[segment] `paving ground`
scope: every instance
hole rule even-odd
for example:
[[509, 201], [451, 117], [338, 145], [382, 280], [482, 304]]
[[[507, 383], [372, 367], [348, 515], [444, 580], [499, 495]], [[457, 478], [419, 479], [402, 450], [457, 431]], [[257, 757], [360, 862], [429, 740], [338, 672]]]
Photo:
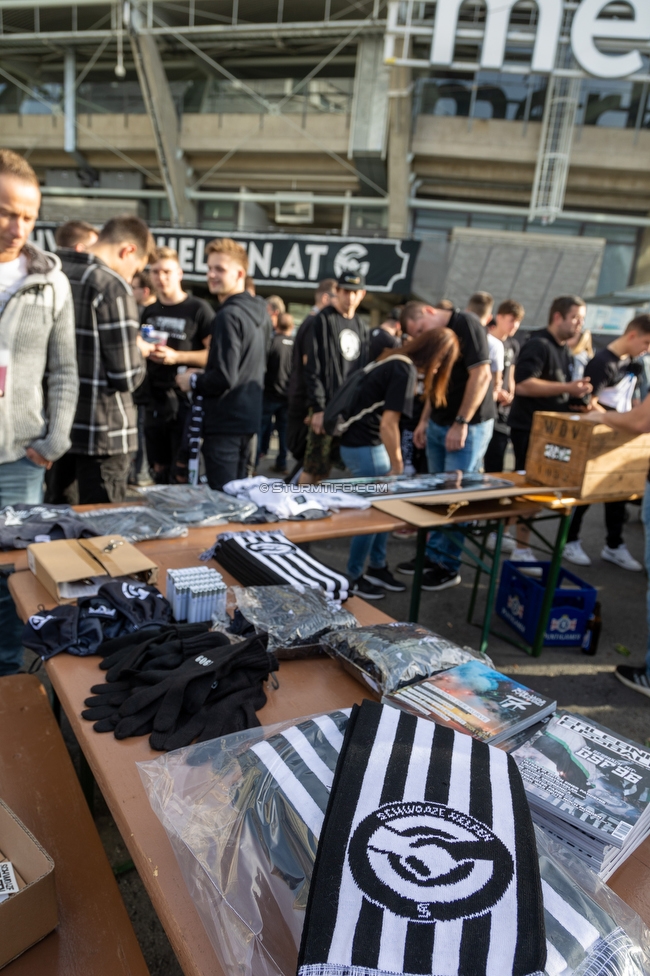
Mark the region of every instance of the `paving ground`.
[[[599, 649], [596, 657], [587, 657], [578, 650], [545, 649], [541, 657], [535, 660], [498, 638], [491, 638], [488, 652], [497, 666], [532, 688], [557, 699], [559, 706], [588, 715], [614, 730], [643, 743], [650, 737], [650, 700], [628, 689], [613, 677], [614, 668], [621, 663], [642, 664], [645, 656], [646, 630], [645, 617], [646, 595], [646, 575], [619, 569], [600, 559], [604, 531], [602, 506], [595, 506], [588, 511], [583, 524], [583, 546], [593, 559], [592, 566], [584, 569], [567, 566], [598, 589], [603, 623]], [[131, 870], [118, 875], [118, 883], [152, 976], [181, 976], [181, 971], [137, 873]], [[462, 645], [477, 647], [479, 630], [466, 622], [472, 573], [464, 569], [461, 585], [440, 594], [422, 593], [420, 621], [428, 627]], [[96, 804], [96, 822], [111, 864], [118, 870], [128, 859], [128, 852], [102, 799], [98, 797]], [[312, 544], [311, 553], [326, 563], [344, 572], [348, 553], [348, 539]], [[631, 553], [639, 560], [643, 559], [644, 534], [637, 506], [628, 505], [629, 520], [624, 533]], [[389, 595], [376, 605], [396, 619], [407, 619], [410, 595], [410, 577], [401, 577], [407, 583], [407, 593]], [[390, 539], [388, 554], [391, 568], [414, 555], [415, 542]], [[75, 761], [79, 750], [69, 729], [64, 723], [64, 732]], [[618, 643], [630, 650], [630, 657], [624, 657], [614, 649]]]

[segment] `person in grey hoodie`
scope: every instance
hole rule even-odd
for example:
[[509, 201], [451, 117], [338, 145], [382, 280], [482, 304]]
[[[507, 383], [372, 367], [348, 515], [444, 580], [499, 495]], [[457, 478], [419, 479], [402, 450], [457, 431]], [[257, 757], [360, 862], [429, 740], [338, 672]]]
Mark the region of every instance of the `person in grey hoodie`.
[[[30, 165], [19, 155], [8, 150], [0, 150], [0, 393], [0, 506], [19, 503], [41, 502], [45, 470], [70, 447], [70, 433], [78, 396], [74, 314], [70, 286], [57, 257], [38, 248], [28, 240], [40, 208], [40, 191], [37, 177]], [[43, 392], [43, 379], [47, 379], [47, 399]]]
[[[56, 256], [42, 251], [29, 241], [40, 207], [40, 191], [37, 177], [30, 165], [17, 153], [2, 149], [0, 153], [0, 507], [41, 502], [45, 471], [70, 447], [70, 433], [78, 396], [74, 313], [69, 283]], [[21, 628], [3, 577], [0, 581], [0, 675], [15, 673], [22, 664]], [[47, 382], [47, 397], [43, 388], [44, 378]]]

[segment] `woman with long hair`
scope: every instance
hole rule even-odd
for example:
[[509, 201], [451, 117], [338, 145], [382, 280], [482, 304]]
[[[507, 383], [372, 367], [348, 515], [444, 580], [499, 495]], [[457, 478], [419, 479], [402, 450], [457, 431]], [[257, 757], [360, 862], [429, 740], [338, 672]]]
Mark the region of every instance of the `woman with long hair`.
[[[354, 420], [342, 434], [340, 446], [341, 458], [354, 477], [367, 477], [402, 474], [404, 468], [401, 449], [400, 417], [412, 413], [418, 374], [423, 378], [423, 400], [430, 399], [434, 407], [446, 404], [446, 392], [452, 367], [459, 355], [459, 343], [455, 334], [444, 326], [425, 332], [400, 349], [387, 349], [367, 371], [359, 387], [351, 416]], [[369, 599], [383, 599], [386, 590], [402, 592], [406, 587], [390, 573], [386, 563], [387, 533], [353, 537], [351, 541], [347, 572], [351, 579], [351, 592]], [[364, 573], [365, 565], [369, 558], [369, 569]]]

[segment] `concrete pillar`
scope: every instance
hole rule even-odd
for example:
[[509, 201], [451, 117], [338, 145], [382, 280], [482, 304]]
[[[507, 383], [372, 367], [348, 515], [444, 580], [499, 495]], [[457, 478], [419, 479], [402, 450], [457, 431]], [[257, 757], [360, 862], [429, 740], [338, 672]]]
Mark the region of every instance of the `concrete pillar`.
[[176, 109], [155, 38], [139, 32], [143, 17], [137, 8], [133, 6], [131, 17], [131, 47], [146, 108], [152, 124], [157, 155], [161, 174], [169, 202], [172, 225], [177, 226], [183, 224], [191, 225], [196, 223], [196, 209], [193, 201], [188, 200], [185, 195], [187, 162], [179, 144], [179, 123]]
[[66, 49], [64, 59], [64, 149], [66, 153], [75, 153], [77, 147], [76, 140], [76, 65], [74, 49]]
[[639, 285], [650, 284], [650, 228], [646, 227], [643, 231], [640, 244], [637, 261], [634, 273], [633, 285]]
[[396, 66], [391, 69], [388, 151], [388, 189], [390, 198], [388, 216], [388, 236], [393, 237], [402, 237], [408, 232], [409, 222], [408, 200], [410, 193], [410, 154], [412, 105], [411, 82], [411, 68]]

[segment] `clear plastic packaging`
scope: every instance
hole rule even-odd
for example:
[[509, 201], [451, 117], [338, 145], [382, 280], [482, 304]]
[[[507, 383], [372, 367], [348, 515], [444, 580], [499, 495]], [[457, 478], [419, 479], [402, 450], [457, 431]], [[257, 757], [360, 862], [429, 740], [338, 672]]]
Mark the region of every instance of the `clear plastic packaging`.
[[547, 976], [647, 976], [650, 964], [650, 933], [639, 916], [580, 859], [566, 846], [550, 837], [536, 825], [535, 829], [543, 891], [548, 954], [546, 969]]
[[124, 506], [126, 507], [99, 509], [77, 513], [78, 518], [82, 520], [99, 535], [120, 535], [132, 543], [157, 538], [174, 538], [186, 536], [188, 532], [187, 526], [181, 524], [161, 511], [149, 506]]
[[[309, 719], [300, 719], [235, 734], [169, 753], [155, 760], [137, 764], [153, 809], [167, 831], [186, 884], [223, 970], [229, 976], [295, 976], [299, 943], [319, 834], [349, 710]], [[308, 757], [315, 773], [301, 760], [296, 746]]]
[[[193, 900], [226, 976], [294, 976], [309, 886], [329, 792], [349, 713], [344, 710], [239, 733], [176, 751], [137, 765], [152, 807], [166, 829]], [[647, 976], [650, 934], [637, 914], [566, 848], [535, 828], [543, 885], [548, 953], [547, 976]]]
[[462, 648], [416, 623], [395, 622], [361, 627], [353, 631], [332, 630], [322, 639], [326, 651], [339, 659], [354, 676], [379, 696], [390, 693], [404, 686], [428, 677], [436, 672], [476, 659], [493, 666], [488, 656], [466, 648]]
[[252, 623], [258, 632], [269, 632], [269, 650], [317, 644], [322, 635], [333, 627], [347, 629], [359, 627], [356, 618], [348, 611], [342, 608], [338, 602], [329, 601], [324, 591], [307, 589], [301, 594], [292, 585], [250, 587], [233, 586], [230, 590], [233, 604], [237, 606], [245, 618]]
[[180, 523], [193, 526], [207, 526], [242, 520], [255, 512], [258, 508], [254, 503], [237, 499], [222, 492], [212, 490], [206, 485], [191, 486], [187, 485], [156, 485], [138, 488], [139, 493], [149, 505]]

